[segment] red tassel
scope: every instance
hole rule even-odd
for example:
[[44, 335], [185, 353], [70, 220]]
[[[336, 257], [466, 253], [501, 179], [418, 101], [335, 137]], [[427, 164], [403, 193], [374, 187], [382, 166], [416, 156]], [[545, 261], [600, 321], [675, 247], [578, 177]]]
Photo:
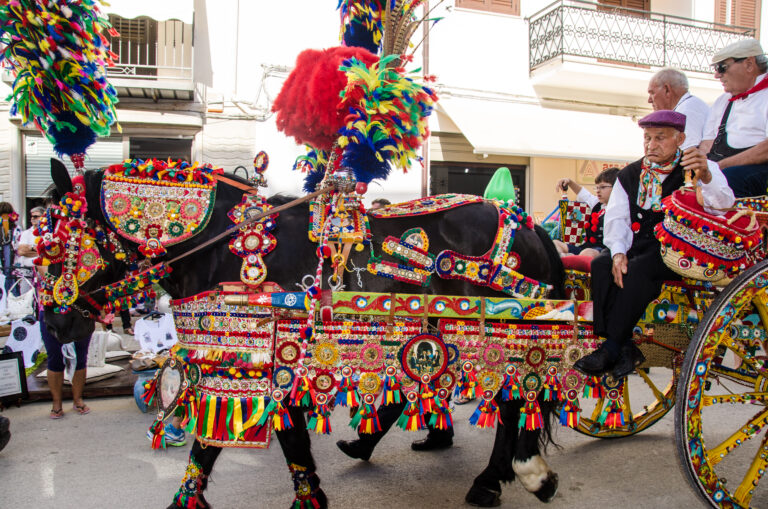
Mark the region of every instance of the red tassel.
[[470, 418], [469, 423], [480, 428], [494, 428], [499, 416], [499, 410], [497, 405], [493, 399], [488, 400], [483, 400]]
[[297, 368], [297, 377], [293, 385], [290, 395], [290, 405], [306, 408], [313, 406], [315, 402], [315, 392], [313, 387], [308, 378], [306, 368], [301, 368]]
[[477, 377], [473, 366], [471, 362], [466, 362], [462, 367], [461, 376], [456, 386], [455, 392], [461, 396], [468, 400], [474, 399], [476, 396]]
[[535, 430], [543, 427], [543, 417], [541, 413], [540, 405], [536, 399], [532, 401], [528, 400], [527, 401], [521, 412], [519, 424], [521, 428], [524, 426], [526, 430]]
[[418, 395], [414, 392], [410, 392], [407, 397], [408, 401], [402, 413], [397, 422], [398, 427], [407, 431], [414, 431], [424, 429], [426, 425], [422, 414], [419, 409]]
[[447, 401], [448, 391], [443, 388], [438, 390], [435, 399], [435, 404], [436, 408], [430, 420], [430, 427], [436, 429], [445, 430], [453, 426], [451, 411]]
[[436, 413], [436, 408], [434, 400], [435, 395], [430, 384], [423, 384], [422, 382], [420, 389], [420, 394], [419, 394], [421, 402], [420, 407], [420, 411], [423, 417], [429, 414]]
[[288, 411], [284, 405], [282, 400], [275, 402], [275, 407], [273, 417], [273, 428], [277, 431], [281, 431], [292, 428], [293, 424], [290, 415]]
[[150, 426], [149, 430], [153, 435], [151, 443], [151, 449], [165, 449], [166, 447], [164, 427], [162, 419], [158, 419]]
[[561, 385], [559, 380], [557, 377], [557, 369], [553, 366], [548, 369], [544, 384], [544, 397], [545, 401], [560, 401], [563, 399], [561, 391]]
[[142, 395], [142, 399], [147, 406], [151, 405], [154, 399], [155, 394], [157, 385], [157, 379], [156, 377], [144, 384], [145, 391]]
[[584, 385], [583, 392], [582, 396], [586, 398], [600, 398], [605, 396], [605, 391], [603, 386], [599, 377], [593, 377], [587, 377]]
[[385, 406], [392, 404], [400, 404], [402, 396], [401, 393], [400, 383], [396, 375], [396, 369], [391, 366], [386, 369], [384, 383], [384, 395], [382, 399], [382, 405]]
[[318, 396], [316, 405], [310, 414], [308, 422], [307, 429], [315, 431], [318, 434], [330, 434], [332, 430], [330, 418], [331, 411], [328, 404], [327, 396], [323, 394]]
[[568, 400], [563, 406], [560, 413], [560, 421], [561, 425], [573, 428], [579, 427], [578, 426], [581, 410], [576, 400], [572, 401]]
[[524, 398], [520, 384], [516, 368], [510, 365], [507, 368], [504, 380], [502, 386], [502, 401], [508, 401]]
[[623, 411], [623, 405], [621, 399], [611, 402], [603, 411], [598, 421], [602, 424], [612, 429], [619, 427], [623, 427], [625, 423]]

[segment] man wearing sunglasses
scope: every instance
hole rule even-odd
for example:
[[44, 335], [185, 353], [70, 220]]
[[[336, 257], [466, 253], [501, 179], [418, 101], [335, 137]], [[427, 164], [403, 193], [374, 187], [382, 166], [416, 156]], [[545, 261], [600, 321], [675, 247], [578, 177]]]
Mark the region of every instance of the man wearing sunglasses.
[[710, 110], [700, 147], [710, 160], [717, 161], [736, 197], [765, 195], [768, 182], [768, 76], [768, 61], [759, 42], [754, 39], [745, 39], [727, 46], [716, 53], [712, 60], [716, 78], [720, 80], [725, 92], [713, 104]]

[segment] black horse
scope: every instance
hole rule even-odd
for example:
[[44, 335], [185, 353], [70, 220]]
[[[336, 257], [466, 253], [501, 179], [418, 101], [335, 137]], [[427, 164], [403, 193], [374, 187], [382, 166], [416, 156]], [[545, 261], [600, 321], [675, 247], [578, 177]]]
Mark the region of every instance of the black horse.
[[[557, 490], [557, 476], [549, 469], [539, 453], [539, 447], [550, 440], [549, 427], [556, 403], [540, 400], [545, 424], [544, 429], [532, 431], [518, 428], [520, 401], [504, 402], [499, 400], [500, 418], [494, 446], [488, 466], [475, 480], [466, 498], [472, 504], [483, 506], [497, 505], [501, 491], [501, 483], [512, 481], [516, 473], [525, 487], [543, 501], [549, 501]], [[429, 251], [435, 253], [448, 249], [470, 256], [480, 256], [488, 251], [498, 230], [498, 214], [495, 206], [486, 201], [429, 215], [386, 219], [371, 218], [372, 244], [379, 249], [386, 235], [399, 237], [407, 230], [418, 226], [424, 229], [430, 241]], [[291, 288], [307, 274], [314, 274], [317, 266], [316, 245], [308, 239], [309, 211], [305, 204], [280, 212], [274, 234], [278, 241], [275, 249], [264, 258], [268, 268], [267, 278], [287, 289]], [[227, 241], [223, 240], [200, 252], [173, 263], [171, 276], [160, 283], [173, 298], [185, 298], [213, 288], [221, 282], [238, 280], [241, 260], [230, 252]], [[563, 298], [563, 268], [554, 246], [544, 230], [537, 226], [533, 229], [520, 228], [514, 242], [514, 251], [521, 257], [519, 271], [527, 276], [553, 286], [552, 298]], [[302, 409], [289, 407], [294, 427], [276, 433], [288, 464], [301, 466], [321, 505], [326, 506], [325, 495], [320, 488]], [[244, 191], [219, 181], [213, 213], [207, 227], [194, 238], [168, 248], [167, 260], [182, 254], [233, 226], [226, 213], [241, 200]], [[80, 298], [74, 311], [59, 315], [46, 308], [45, 321], [52, 334], [61, 340], [71, 341], [86, 337], [94, 331], [94, 324], [82, 310], [97, 314], [98, 310]], [[498, 296], [493, 290], [461, 281], [434, 278], [425, 293], [451, 295]], [[204, 476], [199, 488], [197, 507], [208, 507], [202, 493], [221, 448], [211, 446], [203, 447], [196, 439], [189, 456], [201, 466]], [[106, 226], [100, 203], [100, 193], [103, 171], [89, 171], [84, 174], [89, 219]], [[365, 291], [415, 293], [413, 286], [359, 271]], [[80, 288], [84, 293], [121, 278], [124, 268], [113, 262], [107, 270], [96, 274]], [[60, 196], [72, 190], [72, 182], [62, 162], [52, 160], [52, 177]], [[369, 253], [352, 251], [348, 266], [365, 267]], [[357, 275], [346, 272], [342, 280], [348, 289], [357, 289]], [[287, 203], [289, 198], [277, 196], [267, 200], [273, 206]], [[137, 245], [123, 240], [125, 249], [135, 252]], [[56, 275], [62, 269], [54, 266], [49, 270]], [[93, 296], [97, 301], [103, 298], [99, 292]], [[331, 274], [326, 270], [324, 281]]]

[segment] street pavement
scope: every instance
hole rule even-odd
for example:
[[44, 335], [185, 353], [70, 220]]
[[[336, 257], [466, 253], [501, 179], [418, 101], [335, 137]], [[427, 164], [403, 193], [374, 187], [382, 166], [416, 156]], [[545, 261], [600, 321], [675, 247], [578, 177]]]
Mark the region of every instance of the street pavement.
[[[0, 454], [0, 508], [160, 508], [168, 506], [184, 473], [191, 441], [185, 447], [153, 452], [145, 434], [154, 417], [139, 411], [132, 397], [90, 399], [91, 414], [82, 416], [71, 411], [71, 402], [65, 402], [66, 417], [56, 421], [47, 418], [51, 403], [43, 402], [7, 409], [2, 413], [11, 419], [12, 440]], [[395, 427], [379, 445], [369, 463], [347, 458], [336, 448], [335, 441], [355, 437], [343, 408], [333, 413], [331, 436], [313, 436], [313, 451], [323, 486], [334, 508], [429, 508], [468, 507], [463, 499], [474, 478], [487, 464], [495, 431], [473, 429], [467, 421], [477, 405], [472, 403], [455, 408], [456, 435], [453, 448], [437, 452], [411, 452], [409, 442], [423, 436], [425, 432], [407, 433]], [[503, 487], [502, 508], [620, 508], [701, 507], [680, 471], [674, 451], [673, 417], [671, 412], [655, 426], [634, 437], [601, 441], [558, 426], [555, 437], [559, 447], [550, 446], [545, 459], [560, 478], [559, 492], [547, 506], [525, 491], [518, 481]], [[215, 508], [288, 508], [293, 496], [291, 480], [276, 438], [269, 450], [226, 450], [219, 456], [206, 497]]]

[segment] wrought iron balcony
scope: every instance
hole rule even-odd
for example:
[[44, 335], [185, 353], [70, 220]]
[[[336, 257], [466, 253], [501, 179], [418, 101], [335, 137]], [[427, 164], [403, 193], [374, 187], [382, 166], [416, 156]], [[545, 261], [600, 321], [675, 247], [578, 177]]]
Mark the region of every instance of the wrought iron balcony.
[[584, 57], [619, 63], [658, 67], [673, 67], [685, 71], [711, 72], [710, 61], [713, 54], [722, 47], [737, 40], [755, 36], [755, 30], [750, 28], [716, 24], [647, 11], [613, 7], [579, 0], [562, 0], [549, 5], [529, 18], [529, 66], [532, 71], [543, 64], [558, 58], [563, 59], [567, 56]]
[[108, 77], [123, 85], [118, 85], [118, 93], [122, 96], [121, 89], [130, 87], [129, 82], [136, 81], [136, 87], [147, 88], [190, 88], [193, 78], [193, 65], [192, 25], [177, 20], [157, 21], [147, 17], [129, 19], [114, 15], [109, 15], [110, 21], [114, 29], [105, 35], [109, 40], [114, 62], [107, 70]]

